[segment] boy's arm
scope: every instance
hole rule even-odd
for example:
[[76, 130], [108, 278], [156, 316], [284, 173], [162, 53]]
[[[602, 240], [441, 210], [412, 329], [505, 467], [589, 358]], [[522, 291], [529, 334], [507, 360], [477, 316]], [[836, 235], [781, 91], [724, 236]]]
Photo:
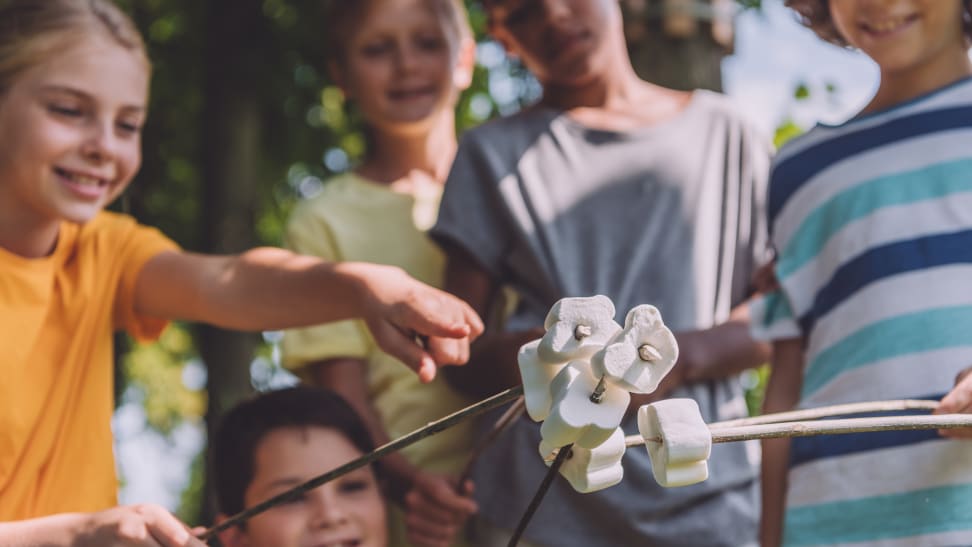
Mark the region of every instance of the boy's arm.
[[[782, 542], [790, 451], [790, 440], [785, 438], [779, 439], [767, 439], [762, 441], [762, 466], [761, 475], [762, 509], [760, 529], [760, 546], [765, 547], [778, 547]], [[773, 344], [772, 368], [765, 395], [763, 407], [763, 413], [773, 413], [791, 410], [796, 406], [802, 384], [803, 362], [803, 349], [802, 338], [779, 340]]]
[[[468, 358], [468, 343], [482, 332], [482, 322], [469, 306], [451, 295], [418, 282], [397, 267], [353, 262], [333, 263], [275, 248], [257, 248], [235, 256], [219, 256], [170, 251], [161, 253], [148, 261], [139, 273], [135, 291], [135, 306], [138, 313], [163, 318], [202, 321], [226, 328], [242, 330], [273, 330], [310, 325], [358, 317], [363, 319], [380, 347], [419, 373], [421, 380], [428, 381], [434, 377], [436, 364], [464, 363]], [[415, 343], [415, 336], [428, 337], [425, 350]]]
[[[972, 366], [962, 371], [956, 378], [956, 384], [952, 391], [943, 398], [934, 412], [936, 414], [959, 413], [972, 413]], [[972, 439], [972, 428], [961, 428], [959, 429], [947, 429], [940, 432], [943, 436], [954, 438]]]
[[[477, 510], [477, 506], [469, 497], [460, 495], [452, 481], [446, 477], [425, 472], [408, 462], [399, 451], [383, 458], [381, 462], [390, 475], [389, 492], [393, 500], [405, 509], [409, 535], [416, 546], [436, 545], [431, 538], [450, 544], [453, 538], [468, 517]], [[366, 361], [354, 358], [335, 358], [307, 364], [308, 369], [314, 383], [332, 389], [344, 398], [363, 420], [376, 445], [380, 446], [391, 441], [368, 394], [366, 379]]]
[[137, 505], [114, 508], [96, 513], [84, 514], [79, 513], [61, 514], [21, 521], [0, 523], [0, 545], [11, 547], [36, 547], [56, 545], [76, 547], [109, 547], [118, 546], [135, 547], [139, 546], [154, 547], [204, 547], [204, 543], [194, 537], [188, 528], [162, 507], [151, 505]]
[[445, 289], [468, 303], [490, 326], [482, 336], [472, 344], [468, 365], [443, 370], [447, 380], [458, 390], [474, 398], [485, 397], [520, 384], [520, 377], [516, 357], [520, 346], [544, 335], [542, 325], [530, 331], [504, 332], [495, 327], [496, 321], [492, 315], [498, 312], [493, 304], [497, 294], [498, 286], [487, 272], [464, 251], [454, 245], [446, 245], [447, 259]]

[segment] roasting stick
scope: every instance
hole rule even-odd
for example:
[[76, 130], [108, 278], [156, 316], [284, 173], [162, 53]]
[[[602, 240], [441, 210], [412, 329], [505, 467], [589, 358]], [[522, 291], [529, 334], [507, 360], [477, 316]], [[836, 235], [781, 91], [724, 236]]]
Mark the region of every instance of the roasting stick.
[[[926, 416], [894, 416], [772, 423], [726, 427], [710, 427], [713, 443], [720, 443], [773, 438], [814, 436], [818, 435], [841, 434], [903, 430], [947, 429], [972, 427], [972, 414], [946, 414]], [[626, 436], [626, 446], [637, 446], [645, 444], [647, 440], [639, 435]], [[647, 441], [661, 442], [661, 438], [652, 438]]]

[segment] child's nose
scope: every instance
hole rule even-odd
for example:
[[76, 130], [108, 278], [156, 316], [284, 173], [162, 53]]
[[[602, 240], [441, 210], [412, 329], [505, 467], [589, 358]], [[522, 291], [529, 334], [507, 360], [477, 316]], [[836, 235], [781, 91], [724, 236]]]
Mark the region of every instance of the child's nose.
[[86, 157], [100, 161], [108, 160], [116, 156], [119, 144], [114, 131], [114, 124], [110, 122], [106, 123], [93, 122], [89, 127], [83, 143], [82, 151]]
[[314, 497], [313, 504], [313, 515], [312, 525], [316, 528], [329, 528], [341, 525], [347, 521], [347, 513], [338, 499], [333, 495], [329, 493], [320, 493]]

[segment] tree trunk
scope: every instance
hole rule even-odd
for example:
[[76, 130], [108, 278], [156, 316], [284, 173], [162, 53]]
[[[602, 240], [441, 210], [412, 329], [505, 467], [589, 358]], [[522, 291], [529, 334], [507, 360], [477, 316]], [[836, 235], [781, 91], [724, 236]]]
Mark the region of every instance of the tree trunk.
[[[261, 147], [261, 105], [254, 73], [254, 48], [260, 47], [264, 24], [260, 0], [208, 0], [205, 54], [206, 73], [204, 95], [203, 137], [202, 228], [201, 241], [204, 253], [241, 253], [255, 244], [255, 205], [258, 199]], [[230, 407], [252, 391], [249, 369], [258, 340], [254, 334], [229, 331], [208, 326], [200, 326], [197, 331], [198, 348], [208, 370], [207, 428], [211, 433], [216, 420]], [[206, 487], [207, 499], [202, 505], [201, 522], [212, 522], [214, 504], [211, 488]]]
[[650, 82], [667, 87], [685, 90], [702, 88], [722, 91], [721, 61], [731, 51], [732, 45], [730, 12], [731, 2], [720, 0], [621, 0], [625, 18], [625, 31], [632, 63], [639, 76]]

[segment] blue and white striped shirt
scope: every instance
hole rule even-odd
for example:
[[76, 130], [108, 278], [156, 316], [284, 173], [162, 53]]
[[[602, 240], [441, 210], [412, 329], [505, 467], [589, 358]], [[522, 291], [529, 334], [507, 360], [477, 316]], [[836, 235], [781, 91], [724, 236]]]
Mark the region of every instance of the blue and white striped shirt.
[[[800, 407], [900, 398], [939, 399], [952, 388], [956, 373], [972, 364], [972, 79], [966, 79], [910, 102], [836, 126], [819, 126], [780, 151], [772, 170], [768, 210], [781, 290], [764, 298], [754, 309], [754, 331], [764, 339], [805, 338], [805, 365]], [[942, 439], [932, 430], [802, 438], [793, 443], [785, 528], [786, 545], [972, 545], [972, 443]]]

